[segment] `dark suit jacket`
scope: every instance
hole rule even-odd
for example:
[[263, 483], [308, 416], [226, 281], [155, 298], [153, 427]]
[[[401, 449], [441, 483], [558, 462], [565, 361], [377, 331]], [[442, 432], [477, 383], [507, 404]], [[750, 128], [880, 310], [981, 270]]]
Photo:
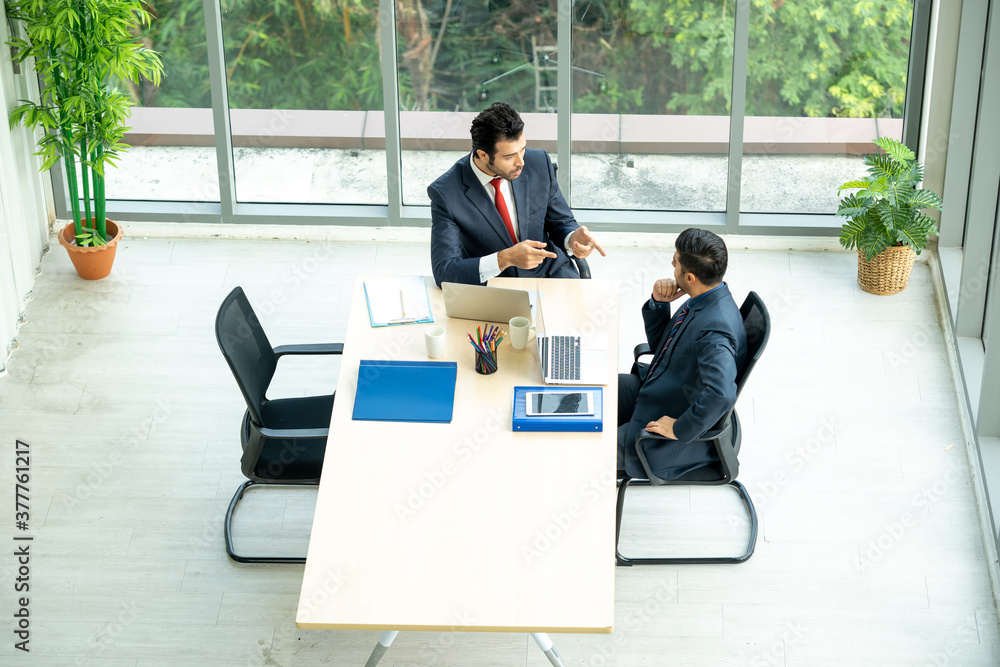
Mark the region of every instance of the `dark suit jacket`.
[[[624, 444], [626, 473], [634, 477], [646, 477], [634, 447], [635, 439], [648, 423], [666, 415], [678, 419], [673, 427], [677, 441], [647, 441], [643, 443], [648, 463], [656, 475], [665, 479], [674, 479], [690, 471], [715, 462], [717, 458], [710, 444], [690, 441], [713, 427], [734, 405], [736, 398], [736, 376], [746, 359], [746, 335], [741, 316], [727, 285], [723, 284], [693, 303], [666, 355], [640, 387], [634, 413], [627, 427]], [[652, 309], [647, 301], [642, 310], [649, 345], [656, 353], [661, 349], [672, 327], [675, 314], [669, 306]]]
[[[432, 208], [431, 257], [435, 283], [449, 282], [479, 284], [479, 264], [480, 258], [512, 246], [508, 232], [493, 202], [473, 171], [469, 155], [465, 155], [427, 188]], [[547, 250], [556, 254], [556, 258], [547, 258], [535, 269], [527, 270], [509, 267], [499, 275], [507, 277], [580, 277], [564, 250], [565, 238], [579, 227], [559, 188], [552, 163], [544, 150], [526, 149], [524, 157], [524, 165], [520, 176], [511, 182], [515, 202], [520, 240], [547, 241]]]

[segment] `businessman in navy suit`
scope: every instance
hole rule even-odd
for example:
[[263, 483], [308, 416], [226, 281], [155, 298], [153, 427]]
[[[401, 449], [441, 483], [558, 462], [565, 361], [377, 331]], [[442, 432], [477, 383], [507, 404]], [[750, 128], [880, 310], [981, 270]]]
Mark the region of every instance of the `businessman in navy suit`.
[[[654, 474], [664, 479], [673, 479], [718, 461], [713, 448], [709, 443], [691, 441], [712, 428], [735, 404], [737, 369], [743, 366], [746, 356], [746, 336], [741, 314], [723, 278], [727, 267], [728, 258], [726, 246], [719, 236], [704, 230], [688, 228], [677, 237], [673, 261], [674, 277], [655, 281], [650, 299], [642, 307], [647, 339], [655, 357], [648, 367], [633, 367], [633, 373], [619, 375], [618, 469], [634, 479], [646, 476], [635, 450], [636, 436], [645, 431], [665, 436], [671, 440], [648, 440], [643, 443], [647, 461]], [[670, 305], [685, 294], [690, 298], [675, 311]]]
[[432, 207], [431, 256], [435, 283], [449, 282], [482, 284], [494, 276], [579, 278], [579, 274], [568, 255], [585, 258], [595, 249], [604, 256], [604, 251], [583, 226], [578, 225], [559, 188], [552, 163], [545, 151], [527, 148], [523, 132], [524, 124], [516, 110], [506, 103], [496, 102], [477, 116], [471, 127], [472, 153], [462, 158], [427, 188]]

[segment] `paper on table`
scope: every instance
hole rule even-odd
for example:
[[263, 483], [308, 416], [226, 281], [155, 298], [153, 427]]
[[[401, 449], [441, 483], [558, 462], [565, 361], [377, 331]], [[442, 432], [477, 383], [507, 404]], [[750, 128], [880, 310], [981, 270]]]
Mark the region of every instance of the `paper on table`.
[[433, 322], [424, 278], [420, 276], [409, 276], [411, 277], [369, 279], [364, 281], [364, 285], [372, 327], [411, 323]]

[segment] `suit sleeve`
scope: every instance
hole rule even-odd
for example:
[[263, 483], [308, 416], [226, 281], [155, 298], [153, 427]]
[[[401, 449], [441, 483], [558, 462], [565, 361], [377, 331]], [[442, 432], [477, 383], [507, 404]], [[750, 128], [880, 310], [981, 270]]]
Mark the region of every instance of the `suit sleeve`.
[[672, 306], [667, 304], [658, 308], [650, 308], [649, 298], [642, 305], [642, 312], [648, 345], [655, 354], [658, 350], [661, 341], [672, 316]]
[[562, 194], [557, 181], [554, 167], [547, 153], [543, 152], [548, 179], [549, 191], [545, 221], [545, 230], [548, 238], [558, 249], [565, 249], [566, 238], [573, 233], [579, 226], [568, 204]]
[[432, 227], [431, 232], [431, 256], [433, 276], [438, 287], [443, 282], [449, 282], [480, 285], [479, 263], [481, 258], [466, 257], [462, 245], [461, 232], [453, 217], [446, 198], [434, 184], [428, 187], [427, 192], [431, 202]]
[[[678, 417], [673, 429], [677, 440], [683, 442], [690, 441], [713, 427], [724, 414], [734, 405], [736, 398], [736, 375], [735, 346], [733, 337], [718, 327], [704, 329], [696, 342], [695, 350], [702, 389], [696, 394], [689, 397], [690, 401], [688, 409]], [[694, 390], [686, 387], [685, 392]]]

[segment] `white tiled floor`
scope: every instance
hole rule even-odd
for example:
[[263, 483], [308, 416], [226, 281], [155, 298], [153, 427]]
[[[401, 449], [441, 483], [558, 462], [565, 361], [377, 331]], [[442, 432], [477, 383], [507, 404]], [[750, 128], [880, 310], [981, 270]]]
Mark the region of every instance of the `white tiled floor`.
[[[220, 532], [226, 505], [240, 482], [238, 424], [245, 406], [213, 339], [214, 312], [235, 284], [246, 289], [274, 344], [342, 340], [351, 285], [357, 273], [430, 273], [426, 245], [261, 241], [130, 239], [122, 244], [113, 277], [93, 284], [78, 279], [60, 247], [46, 256], [0, 390], [0, 427], [6, 453], [0, 488], [3, 498], [13, 498], [14, 438], [31, 445], [31, 654], [13, 648], [14, 560], [6, 548], [0, 564], [5, 637], [0, 652], [4, 664], [125, 666], [174, 665], [363, 665], [378, 635], [373, 632], [299, 631], [293, 623], [302, 567], [235, 565], [225, 555]], [[739, 302], [750, 288], [762, 295], [774, 319], [771, 342], [737, 406], [745, 428], [740, 477], [754, 497], [762, 521], [756, 554], [744, 565], [617, 568], [616, 631], [611, 635], [552, 635], [568, 666], [634, 665], [1000, 665], [1000, 638], [951, 377], [928, 267], [918, 262], [907, 291], [891, 298], [866, 295], [855, 285], [855, 257], [846, 253], [733, 251], [727, 280]], [[723, 488], [636, 489], [629, 499], [623, 550], [735, 550], [743, 536], [737, 501]], [[402, 633], [381, 664], [389, 666], [546, 665], [547, 661], [525, 634]], [[623, 280], [620, 367], [626, 369], [642, 328], [638, 310], [654, 279], [669, 272], [669, 253], [619, 247], [592, 263], [596, 275]], [[311, 493], [302, 490], [246, 500], [237, 528], [249, 551], [253, 533], [279, 533], [283, 548], [304, 551], [311, 517]], [[301, 394], [334, 386], [335, 365], [282, 367], [277, 383], [281, 392]]]

